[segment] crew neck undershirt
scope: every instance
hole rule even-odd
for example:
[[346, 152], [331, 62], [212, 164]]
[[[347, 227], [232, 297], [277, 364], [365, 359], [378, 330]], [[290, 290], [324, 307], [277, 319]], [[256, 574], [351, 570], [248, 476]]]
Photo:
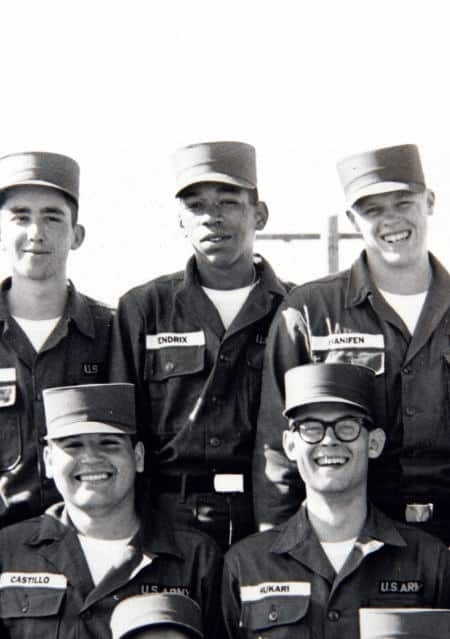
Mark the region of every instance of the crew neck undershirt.
[[335, 570], [337, 575], [340, 571], [351, 552], [356, 541], [357, 537], [355, 537], [348, 540], [337, 542], [321, 542], [321, 545], [330, 562]]
[[14, 320], [16, 321], [25, 333], [36, 351], [39, 352], [45, 342], [60, 320], [61, 316], [55, 318], [40, 320], [34, 320], [22, 318], [13, 315]]
[[409, 330], [411, 335], [413, 335], [415, 329], [427, 295], [428, 290], [420, 293], [409, 295], [392, 294], [381, 289], [378, 289], [388, 303], [401, 318]]
[[259, 283], [256, 281], [246, 287], [228, 290], [223, 290], [213, 289], [202, 286], [202, 288], [217, 310], [225, 328], [227, 330], [241, 309], [253, 288]]

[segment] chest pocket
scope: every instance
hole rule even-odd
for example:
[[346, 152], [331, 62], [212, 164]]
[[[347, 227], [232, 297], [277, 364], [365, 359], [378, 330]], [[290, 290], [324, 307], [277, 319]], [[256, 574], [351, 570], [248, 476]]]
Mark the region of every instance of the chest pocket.
[[247, 631], [248, 635], [263, 639], [267, 638], [274, 639], [287, 639], [294, 636], [298, 639], [310, 639], [311, 633], [305, 620], [310, 604], [310, 596], [275, 596], [264, 598], [258, 601], [243, 602], [241, 613], [240, 625]]
[[185, 333], [163, 333], [146, 336], [146, 374], [149, 381], [161, 382], [174, 377], [193, 374], [203, 370], [205, 363], [205, 336], [203, 331]]
[[21, 457], [22, 449], [19, 412], [17, 406], [17, 393], [16, 372], [16, 368], [0, 368], [0, 472], [4, 472], [12, 469], [19, 461]]
[[318, 362], [335, 363], [333, 362], [363, 365], [372, 369], [376, 375], [382, 375], [385, 370], [385, 355], [384, 334], [370, 334], [350, 332], [344, 332], [342, 333], [335, 333], [323, 336], [311, 336], [311, 352], [312, 360]]
[[19, 588], [2, 589], [0, 596], [0, 615], [2, 619], [7, 619], [46, 618], [51, 616], [55, 616], [55, 622], [60, 611], [65, 593], [65, 589], [41, 588]]

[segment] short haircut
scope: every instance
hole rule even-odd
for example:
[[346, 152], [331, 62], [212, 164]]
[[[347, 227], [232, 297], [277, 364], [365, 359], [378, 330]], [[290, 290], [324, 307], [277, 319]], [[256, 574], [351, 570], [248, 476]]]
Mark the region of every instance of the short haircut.
[[[65, 201], [69, 207], [71, 212], [72, 226], [76, 226], [78, 219], [78, 204], [76, 200], [66, 192], [51, 186], [45, 186], [45, 188], [49, 188], [58, 192], [62, 195]], [[23, 185], [18, 185], [9, 187], [0, 191], [0, 210], [4, 209], [7, 201], [10, 196], [15, 190], [19, 188], [29, 186], [25, 184]], [[41, 186], [39, 185], [29, 185], [32, 186]]]

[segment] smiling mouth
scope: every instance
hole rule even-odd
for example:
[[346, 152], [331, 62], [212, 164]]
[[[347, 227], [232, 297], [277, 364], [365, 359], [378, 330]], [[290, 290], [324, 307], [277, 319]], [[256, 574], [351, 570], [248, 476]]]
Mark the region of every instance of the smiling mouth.
[[96, 473], [82, 473], [75, 475], [76, 480], [82, 482], [86, 482], [93, 483], [105, 481], [112, 477], [112, 473], [106, 472], [98, 472]]
[[382, 240], [390, 244], [394, 244], [405, 241], [409, 239], [411, 235], [411, 231], [399, 231], [401, 232], [387, 233], [381, 236]]
[[229, 239], [230, 239], [231, 236], [227, 235], [211, 235], [206, 237], [201, 241], [203, 242], [207, 242], [215, 244], [218, 244]]
[[331, 455], [324, 456], [318, 457], [314, 460], [316, 464], [322, 467], [340, 467], [344, 465], [348, 462], [348, 458], [343, 456]]

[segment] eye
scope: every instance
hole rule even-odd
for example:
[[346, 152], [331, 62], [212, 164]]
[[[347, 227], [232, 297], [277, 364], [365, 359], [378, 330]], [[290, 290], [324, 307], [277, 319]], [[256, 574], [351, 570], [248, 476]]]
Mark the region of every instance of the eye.
[[224, 208], [230, 208], [235, 206], [239, 203], [237, 201], [229, 198], [221, 200], [220, 199], [219, 205]]
[[373, 206], [368, 208], [363, 211], [363, 215], [368, 218], [373, 218], [377, 216], [381, 213], [381, 208], [377, 206]]
[[189, 211], [196, 212], [204, 209], [204, 206], [202, 201], [189, 201], [184, 204]]

